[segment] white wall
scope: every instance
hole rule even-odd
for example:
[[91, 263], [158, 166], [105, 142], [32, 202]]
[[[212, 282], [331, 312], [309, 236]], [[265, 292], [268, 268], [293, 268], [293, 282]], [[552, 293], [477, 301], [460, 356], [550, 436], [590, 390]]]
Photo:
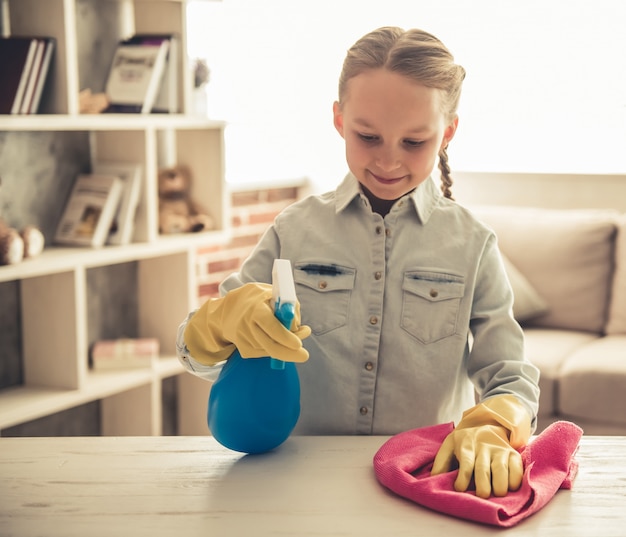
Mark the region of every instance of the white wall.
[[345, 50], [363, 34], [381, 25], [422, 28], [440, 37], [468, 72], [461, 104], [459, 131], [449, 151], [453, 170], [533, 172], [625, 173], [626, 165], [626, 0], [379, 0], [226, 0], [191, 4], [189, 12], [190, 55], [206, 57], [213, 72], [208, 88], [210, 116], [227, 120], [227, 178], [230, 182], [310, 177], [318, 191], [333, 188], [346, 171], [342, 141], [333, 128], [331, 110]]

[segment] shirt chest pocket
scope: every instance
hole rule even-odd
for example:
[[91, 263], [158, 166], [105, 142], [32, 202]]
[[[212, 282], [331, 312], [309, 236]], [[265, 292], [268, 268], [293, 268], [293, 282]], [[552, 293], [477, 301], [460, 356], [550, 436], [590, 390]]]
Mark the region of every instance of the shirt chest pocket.
[[296, 294], [301, 305], [301, 316], [302, 324], [308, 325], [315, 334], [319, 335], [343, 326], [347, 323], [350, 301], [355, 281], [355, 269], [336, 265], [318, 264], [296, 264], [294, 268], [294, 280], [296, 287]]
[[456, 275], [434, 271], [413, 271], [405, 273], [403, 284], [403, 294], [401, 325], [403, 329], [423, 343], [432, 343], [455, 334], [457, 330], [457, 323], [461, 300], [464, 295], [465, 286], [463, 277]]

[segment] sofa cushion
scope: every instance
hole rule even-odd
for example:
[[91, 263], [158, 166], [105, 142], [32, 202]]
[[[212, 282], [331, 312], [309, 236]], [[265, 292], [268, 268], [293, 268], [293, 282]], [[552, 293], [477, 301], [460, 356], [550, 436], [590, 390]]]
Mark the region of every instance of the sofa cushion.
[[526, 328], [524, 332], [525, 344], [525, 357], [532, 363], [540, 369], [539, 388], [540, 386], [539, 416], [552, 416], [558, 413], [557, 394], [557, 386], [561, 368], [566, 359], [577, 349], [596, 340], [598, 336], [590, 333], [562, 330], [534, 328]]
[[514, 297], [513, 311], [515, 319], [521, 323], [545, 313], [548, 311], [548, 303], [541, 297], [524, 276], [511, 262], [507, 257], [503, 255], [503, 263], [513, 291]]
[[626, 425], [626, 335], [615, 335], [600, 338], [585, 345], [573, 353], [564, 361], [561, 369], [559, 385], [559, 409], [561, 413], [574, 419], [578, 417], [599, 422]]
[[606, 330], [606, 334], [626, 334], [626, 215], [622, 215], [618, 223], [618, 229], [615, 250], [615, 262], [611, 302]]
[[617, 212], [609, 210], [564, 210], [521, 207], [483, 206], [472, 209], [476, 216], [496, 232], [501, 250], [528, 280], [548, 304], [548, 312], [528, 322], [533, 326], [586, 331], [600, 333], [604, 330], [608, 313], [613, 261], [614, 240], [616, 233]]

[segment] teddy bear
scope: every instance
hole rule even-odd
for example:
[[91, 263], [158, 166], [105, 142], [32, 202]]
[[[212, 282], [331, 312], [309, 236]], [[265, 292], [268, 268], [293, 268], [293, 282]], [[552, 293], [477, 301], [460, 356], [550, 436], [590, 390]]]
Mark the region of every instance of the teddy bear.
[[202, 207], [192, 199], [190, 192], [192, 179], [190, 170], [186, 166], [178, 165], [160, 170], [158, 178], [159, 212], [159, 232], [165, 234], [188, 232], [197, 232], [212, 229], [214, 225], [214, 221]]
[[0, 218], [0, 265], [7, 265], [16, 264], [27, 258], [31, 258], [40, 254], [43, 250], [45, 242], [44, 235], [39, 229], [34, 226], [26, 226], [20, 233], [14, 228], [8, 226], [4, 220]]

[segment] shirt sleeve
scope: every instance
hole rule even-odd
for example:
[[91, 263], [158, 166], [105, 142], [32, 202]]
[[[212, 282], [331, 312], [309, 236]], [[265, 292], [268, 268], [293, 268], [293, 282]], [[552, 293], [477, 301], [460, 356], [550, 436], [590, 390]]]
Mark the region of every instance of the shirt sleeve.
[[513, 295], [497, 245], [495, 236], [491, 235], [487, 241], [478, 268], [470, 324], [470, 330], [473, 338], [471, 351], [468, 360], [468, 374], [475, 387], [481, 401], [493, 396], [508, 394], [516, 396], [529, 411], [533, 430], [535, 429], [538, 409], [539, 389], [538, 385], [539, 369], [525, 358], [523, 331], [513, 316]]

